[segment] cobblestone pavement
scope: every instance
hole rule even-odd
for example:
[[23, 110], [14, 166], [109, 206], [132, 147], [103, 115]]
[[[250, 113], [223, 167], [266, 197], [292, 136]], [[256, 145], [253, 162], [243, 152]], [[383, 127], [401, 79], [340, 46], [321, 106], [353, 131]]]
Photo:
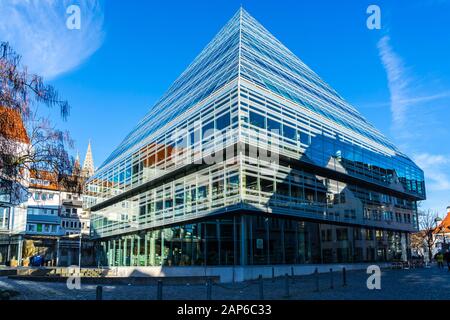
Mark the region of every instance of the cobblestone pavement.
[[[437, 299], [450, 299], [450, 272], [434, 267], [430, 269], [383, 270], [381, 278], [381, 290], [368, 290], [366, 283], [368, 276], [364, 271], [347, 272], [347, 286], [342, 287], [342, 272], [334, 272], [333, 277], [334, 288], [330, 289], [331, 279], [330, 274], [319, 274], [319, 292], [316, 291], [316, 278], [312, 275], [289, 278], [289, 296], [286, 296], [286, 278], [270, 279], [265, 279], [263, 287], [264, 299], [338, 300], [357, 299], [377, 299], [401, 300], [422, 299], [430, 300]], [[0, 289], [10, 289], [19, 291], [20, 295], [14, 298], [20, 300], [95, 300], [96, 285], [81, 285], [81, 290], [69, 290], [65, 283], [49, 283], [15, 280], [0, 276]], [[250, 281], [245, 283], [227, 284], [214, 284], [212, 288], [212, 299], [225, 300], [259, 300], [259, 281]], [[111, 285], [103, 287], [103, 300], [141, 300], [156, 299], [156, 285], [137, 286], [133, 285]], [[163, 299], [178, 300], [206, 300], [206, 286], [197, 284], [193, 285], [186, 284], [163, 286]]]

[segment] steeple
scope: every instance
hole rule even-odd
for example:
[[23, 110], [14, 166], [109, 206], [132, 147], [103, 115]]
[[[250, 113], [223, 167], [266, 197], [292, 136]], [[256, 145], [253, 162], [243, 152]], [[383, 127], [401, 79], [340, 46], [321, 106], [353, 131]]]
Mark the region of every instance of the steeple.
[[94, 164], [91, 147], [91, 143], [89, 139], [89, 141], [88, 146], [86, 154], [83, 165], [83, 174], [84, 174], [89, 177], [93, 175], [95, 170], [94, 168]]
[[78, 150], [77, 151], [75, 160], [74, 165], [74, 167], [76, 170], [81, 169], [80, 160], [80, 158]]

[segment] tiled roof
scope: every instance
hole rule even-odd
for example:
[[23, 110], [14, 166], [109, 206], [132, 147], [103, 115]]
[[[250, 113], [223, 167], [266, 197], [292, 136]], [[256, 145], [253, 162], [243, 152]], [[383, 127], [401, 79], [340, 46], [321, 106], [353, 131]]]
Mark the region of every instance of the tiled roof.
[[20, 113], [13, 109], [0, 106], [0, 135], [6, 139], [29, 144], [30, 142], [29, 138], [22, 119]]
[[30, 188], [42, 189], [58, 191], [60, 190], [60, 188], [56, 174], [46, 171], [41, 170], [37, 171], [35, 170], [31, 170], [30, 174], [30, 178], [35, 180], [31, 180], [31, 181], [36, 183], [30, 183]]
[[450, 233], [450, 212], [449, 212], [446, 217], [442, 220], [440, 224], [437, 228], [436, 231], [442, 233]]

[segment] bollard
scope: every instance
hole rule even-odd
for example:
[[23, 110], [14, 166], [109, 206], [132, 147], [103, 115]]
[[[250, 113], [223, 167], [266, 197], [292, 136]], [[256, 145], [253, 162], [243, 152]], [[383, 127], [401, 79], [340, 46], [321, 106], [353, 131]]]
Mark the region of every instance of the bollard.
[[259, 298], [260, 300], [264, 300], [263, 283], [263, 279], [262, 275], [259, 275]]
[[272, 268], [272, 282], [276, 281], [275, 280], [275, 271], [273, 266]]
[[206, 285], [207, 291], [206, 289], [207, 300], [212, 300], [212, 282], [210, 278], [208, 278], [207, 281]]
[[316, 290], [314, 291], [319, 292], [319, 275], [318, 268], [316, 268], [314, 272], [315, 278], [315, 282]]
[[289, 287], [289, 276], [287, 272], [285, 275], [285, 297], [289, 297], [290, 296]]
[[330, 289], [334, 289], [333, 274], [333, 270], [334, 269], [330, 268]]
[[162, 300], [163, 290], [163, 285], [162, 280], [158, 280], [157, 285], [157, 300]]
[[102, 292], [103, 294], [102, 286], [97, 286], [96, 289], [96, 300], [102, 300], [102, 295], [103, 297]]
[[96, 289], [96, 300], [102, 300], [102, 286], [97, 286]]
[[343, 271], [343, 287], [347, 286], [347, 280], [346, 273], [346, 269], [344, 266]]

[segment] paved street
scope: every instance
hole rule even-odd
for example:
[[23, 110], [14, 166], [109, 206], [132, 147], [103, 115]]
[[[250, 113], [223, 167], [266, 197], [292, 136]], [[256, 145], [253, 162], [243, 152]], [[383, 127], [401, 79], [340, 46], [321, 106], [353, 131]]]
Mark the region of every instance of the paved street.
[[[330, 289], [330, 274], [321, 274], [319, 278], [320, 291], [316, 292], [316, 279], [312, 276], [296, 277], [294, 281], [289, 280], [289, 297], [285, 297], [285, 279], [277, 279], [273, 282], [270, 278], [264, 281], [264, 299], [303, 299], [307, 300], [334, 299], [340, 300], [353, 299], [450, 299], [450, 272], [434, 267], [431, 269], [393, 270], [383, 270], [381, 280], [381, 290], [368, 290], [366, 285], [367, 275], [364, 271], [347, 272], [347, 286], [342, 288], [342, 273], [335, 273], [333, 277], [334, 289]], [[0, 289], [10, 289], [21, 292], [19, 296], [12, 298], [27, 300], [69, 300], [73, 299], [88, 300], [95, 299], [96, 285], [82, 285], [80, 290], [69, 290], [64, 283], [47, 283], [17, 280], [12, 280], [5, 277], [0, 277]], [[259, 285], [257, 281], [237, 284], [215, 284], [212, 289], [212, 299], [236, 300], [259, 299]], [[116, 286], [103, 286], [103, 298], [110, 300], [139, 300], [156, 299], [156, 285], [150, 285], [144, 286], [118, 285]], [[163, 299], [183, 300], [200, 299], [206, 299], [206, 287], [202, 285], [179, 285], [163, 286]]]

